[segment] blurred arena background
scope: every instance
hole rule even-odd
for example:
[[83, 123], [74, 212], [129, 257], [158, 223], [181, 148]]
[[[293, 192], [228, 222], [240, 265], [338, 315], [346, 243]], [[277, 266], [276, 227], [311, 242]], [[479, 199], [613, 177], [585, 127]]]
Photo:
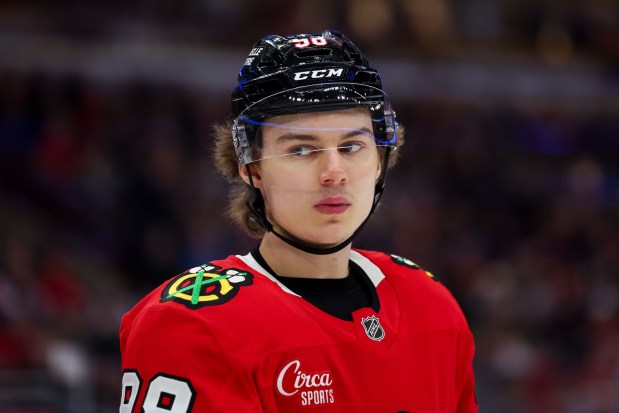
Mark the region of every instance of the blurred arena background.
[[410, 258], [435, 274], [460, 300], [477, 340], [477, 390], [482, 412], [619, 413], [619, 2], [612, 0], [567, 1], [499, 0], [297, 0], [55, 1], [1, 1], [0, 6], [0, 412], [93, 413], [118, 411], [120, 379], [117, 333], [120, 317], [149, 289], [185, 269], [232, 253], [248, 251], [254, 244], [221, 216], [226, 202], [226, 184], [215, 172], [210, 159], [212, 123], [229, 119], [229, 96], [239, 68], [254, 41], [268, 33], [284, 34], [335, 28], [349, 35], [381, 70], [401, 122], [409, 130], [402, 161], [390, 175], [384, 202], [356, 246], [380, 249]]

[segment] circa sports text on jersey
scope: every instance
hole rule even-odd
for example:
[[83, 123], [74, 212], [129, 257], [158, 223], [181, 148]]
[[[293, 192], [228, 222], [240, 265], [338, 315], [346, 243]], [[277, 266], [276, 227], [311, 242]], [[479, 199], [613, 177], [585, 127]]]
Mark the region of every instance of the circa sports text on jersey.
[[296, 359], [288, 363], [282, 368], [277, 376], [277, 390], [283, 397], [300, 397], [302, 406], [311, 406], [333, 404], [335, 400], [333, 390], [333, 380], [330, 371], [312, 372], [307, 372], [302, 368], [300, 360]]

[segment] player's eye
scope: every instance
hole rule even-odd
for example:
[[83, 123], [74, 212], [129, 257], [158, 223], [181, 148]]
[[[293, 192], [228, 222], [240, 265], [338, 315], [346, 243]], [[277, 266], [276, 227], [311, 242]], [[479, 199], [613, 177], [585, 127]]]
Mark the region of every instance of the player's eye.
[[348, 142], [338, 146], [338, 151], [342, 153], [354, 153], [358, 152], [364, 148], [366, 146], [361, 143], [357, 142]]
[[312, 154], [316, 152], [316, 149], [310, 146], [304, 145], [300, 145], [298, 146], [293, 147], [289, 150], [289, 154], [297, 156], [307, 156]]

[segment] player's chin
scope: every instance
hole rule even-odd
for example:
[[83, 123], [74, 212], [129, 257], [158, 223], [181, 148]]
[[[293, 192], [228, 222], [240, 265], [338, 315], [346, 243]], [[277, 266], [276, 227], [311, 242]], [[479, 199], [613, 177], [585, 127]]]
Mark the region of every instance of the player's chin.
[[349, 225], [331, 225], [322, 228], [320, 231], [312, 233], [308, 238], [308, 241], [321, 247], [326, 248], [338, 245], [348, 239], [354, 232], [355, 228], [353, 228]]

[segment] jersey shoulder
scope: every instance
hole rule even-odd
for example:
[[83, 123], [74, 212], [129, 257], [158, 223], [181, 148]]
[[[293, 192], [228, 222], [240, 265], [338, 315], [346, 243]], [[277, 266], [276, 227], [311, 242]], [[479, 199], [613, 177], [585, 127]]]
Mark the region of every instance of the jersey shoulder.
[[404, 276], [414, 280], [417, 276], [422, 280], [427, 281], [427, 279], [434, 281], [439, 281], [434, 274], [407, 258], [394, 254], [374, 251], [360, 250], [356, 249], [355, 251], [362, 255], [379, 268], [387, 278]]
[[[426, 311], [430, 317], [440, 319], [447, 324], [469, 329], [466, 320], [458, 302], [448, 289], [439, 280], [436, 276], [411, 260], [397, 255], [382, 252], [355, 250], [375, 265], [384, 275], [384, 279], [396, 291], [402, 303], [410, 308], [408, 309], [415, 312]], [[380, 292], [380, 283], [377, 288]]]
[[[123, 316], [121, 323], [121, 339], [132, 330], [140, 330], [140, 326], [155, 325], [158, 320], [165, 319], [167, 323], [172, 320], [177, 327], [185, 322], [194, 323], [200, 319], [202, 323], [217, 324], [219, 320], [227, 320], [231, 319], [230, 315], [235, 313], [244, 314], [253, 300], [243, 295], [254, 295], [252, 289], [260, 278], [240, 260], [232, 255], [223, 260], [219, 260], [193, 267], [169, 279], [156, 288], [143, 298]], [[262, 285], [268, 286], [267, 282]]]
[[190, 310], [194, 310], [209, 306], [216, 307], [232, 301], [243, 288], [254, 284], [255, 277], [252, 271], [241, 261], [232, 256], [223, 259], [196, 266], [188, 269], [167, 280], [140, 301], [132, 311], [139, 311], [147, 307], [159, 305], [172, 302], [180, 305]]

